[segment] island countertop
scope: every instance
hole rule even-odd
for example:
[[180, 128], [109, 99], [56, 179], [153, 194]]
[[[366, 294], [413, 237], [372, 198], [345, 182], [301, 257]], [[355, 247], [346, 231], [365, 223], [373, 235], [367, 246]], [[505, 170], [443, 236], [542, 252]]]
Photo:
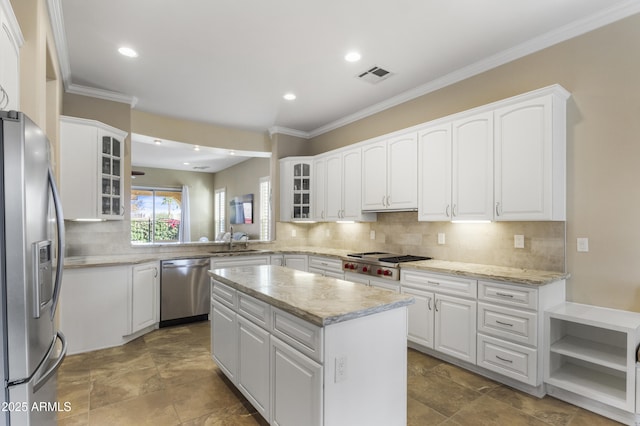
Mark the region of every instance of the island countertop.
[[247, 266], [210, 270], [209, 275], [220, 282], [265, 302], [282, 310], [321, 327], [340, 322], [410, 305], [415, 300], [410, 296], [372, 287], [368, 287], [361, 284], [273, 265], [262, 265], [258, 266]]

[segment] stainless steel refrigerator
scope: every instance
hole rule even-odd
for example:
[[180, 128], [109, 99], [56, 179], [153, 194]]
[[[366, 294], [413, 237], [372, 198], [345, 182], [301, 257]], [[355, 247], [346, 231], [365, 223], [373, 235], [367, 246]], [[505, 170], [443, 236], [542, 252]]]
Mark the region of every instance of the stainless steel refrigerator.
[[0, 418], [0, 425], [55, 425], [58, 411], [71, 409], [68, 403], [57, 404], [56, 372], [66, 354], [66, 343], [63, 334], [57, 330], [54, 318], [62, 281], [64, 245], [64, 222], [60, 203], [50, 165], [50, 144], [44, 132], [23, 113], [12, 111], [0, 113], [0, 152], [2, 156], [0, 163], [0, 329], [2, 333], [0, 356], [0, 375], [4, 386]]

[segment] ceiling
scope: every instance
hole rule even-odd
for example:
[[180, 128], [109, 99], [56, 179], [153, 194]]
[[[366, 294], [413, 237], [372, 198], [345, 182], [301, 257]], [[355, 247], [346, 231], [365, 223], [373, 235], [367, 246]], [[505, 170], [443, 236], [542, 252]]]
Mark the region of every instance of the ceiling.
[[[190, 0], [184, 3], [173, 0], [48, 0], [66, 91], [128, 102], [137, 110], [254, 131], [275, 131], [309, 138], [345, 124], [640, 11], [637, 0], [326, 0], [322, 1], [282, 0]], [[371, 83], [356, 77], [376, 65], [393, 73], [381, 82]], [[128, 46], [139, 52], [138, 58], [126, 58], [116, 51], [121, 46]], [[346, 62], [344, 54], [356, 50], [362, 55], [358, 62]], [[286, 92], [296, 93], [297, 99], [289, 101], [282, 98]]]

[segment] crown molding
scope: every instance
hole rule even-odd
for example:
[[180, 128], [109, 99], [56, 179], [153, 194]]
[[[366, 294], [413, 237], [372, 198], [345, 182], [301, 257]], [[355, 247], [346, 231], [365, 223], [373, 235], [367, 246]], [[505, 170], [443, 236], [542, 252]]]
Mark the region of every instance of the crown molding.
[[48, 12], [58, 59], [62, 79], [65, 90], [71, 85], [71, 73], [66, 35], [64, 28], [64, 21], [61, 4], [61, 0], [47, 0]]
[[9, 0], [0, 0], [0, 8], [3, 11], [8, 23], [9, 30], [14, 38], [15, 38], [14, 42], [16, 43], [18, 49], [24, 45], [25, 40], [20, 28], [12, 7]]
[[273, 126], [268, 129], [270, 139], [275, 134], [282, 134], [301, 138], [305, 139], [309, 139], [311, 137], [309, 132], [306, 132], [298, 130], [285, 127], [277, 126]]
[[133, 109], [137, 103], [138, 99], [135, 97], [111, 91], [74, 84], [73, 83], [68, 86], [65, 92], [72, 94], [87, 96], [106, 100], [129, 104]]
[[310, 138], [318, 136], [416, 98], [427, 94], [474, 76], [559, 43], [570, 39], [640, 12], [640, 3], [636, 0], [629, 0], [623, 3], [569, 24], [486, 58], [422, 85], [335, 121], [308, 132]]

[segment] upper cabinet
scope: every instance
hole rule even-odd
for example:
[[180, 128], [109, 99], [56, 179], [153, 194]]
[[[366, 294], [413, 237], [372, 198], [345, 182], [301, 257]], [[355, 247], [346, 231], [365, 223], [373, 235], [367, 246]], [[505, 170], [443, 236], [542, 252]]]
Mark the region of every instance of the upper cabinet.
[[3, 58], [0, 62], [0, 110], [19, 110], [19, 69], [20, 65], [19, 56], [19, 49], [22, 42], [22, 36], [18, 27], [17, 22], [10, 7], [6, 9], [10, 2], [0, 2], [0, 58]]
[[417, 133], [413, 132], [399, 136], [386, 140], [363, 145], [362, 150], [362, 211], [383, 211], [414, 210], [418, 209], [417, 184], [418, 171], [417, 152]]
[[60, 130], [60, 189], [65, 219], [123, 220], [125, 209], [123, 196], [124, 158], [124, 143], [127, 133], [99, 122], [71, 117], [61, 117]]
[[307, 221], [312, 220], [312, 187], [313, 165], [313, 157], [290, 157], [280, 160], [280, 180], [281, 184], [280, 197], [280, 221]]
[[494, 114], [495, 126], [495, 219], [502, 221], [526, 220], [530, 221], [547, 220], [566, 220], [566, 170], [566, 100], [569, 93], [556, 87], [551, 93], [531, 99], [522, 100], [495, 110]]
[[326, 210], [327, 208], [326, 220], [333, 221], [372, 221], [376, 219], [376, 215], [372, 213], [362, 213], [361, 202], [361, 187], [362, 171], [361, 148], [354, 148], [352, 149], [335, 151], [326, 157]]
[[566, 220], [566, 100], [569, 95], [562, 87], [555, 85], [442, 119], [419, 131], [419, 221], [475, 220], [521, 221]]

